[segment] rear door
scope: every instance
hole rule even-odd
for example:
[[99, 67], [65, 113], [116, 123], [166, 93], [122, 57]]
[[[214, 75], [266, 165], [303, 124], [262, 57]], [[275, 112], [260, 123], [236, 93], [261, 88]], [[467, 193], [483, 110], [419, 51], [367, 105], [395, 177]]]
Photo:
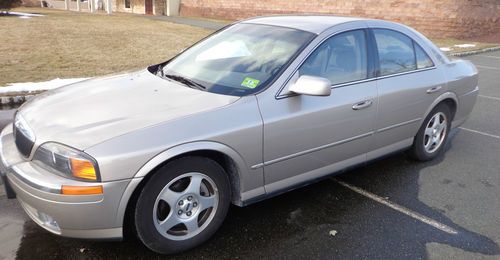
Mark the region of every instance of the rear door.
[[[411, 143], [411, 139], [419, 129], [425, 113], [432, 103], [445, 89], [446, 85], [444, 75], [434, 64], [427, 54], [419, 44], [407, 35], [397, 30], [386, 28], [372, 28], [372, 33], [378, 56], [378, 86], [379, 104], [375, 126], [374, 150], [380, 149], [383, 153], [388, 145], [393, 145], [395, 149], [404, 147]], [[378, 153], [374, 152], [372, 157], [377, 157]]]

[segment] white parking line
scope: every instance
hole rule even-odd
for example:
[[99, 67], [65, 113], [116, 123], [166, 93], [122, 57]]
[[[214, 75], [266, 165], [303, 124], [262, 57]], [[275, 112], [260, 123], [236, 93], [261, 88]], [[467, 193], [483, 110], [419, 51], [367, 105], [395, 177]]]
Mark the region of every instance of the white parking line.
[[500, 57], [498, 56], [483, 55], [477, 55], [477, 57], [482, 57], [491, 58], [500, 59]]
[[357, 193], [375, 201], [386, 206], [406, 215], [422, 222], [442, 231], [454, 235], [458, 234], [458, 231], [444, 224], [413, 211], [403, 206], [397, 204], [379, 196], [352, 185], [339, 180], [335, 178], [333, 178], [334, 181], [343, 186]]
[[500, 139], [500, 136], [495, 135], [479, 131], [475, 130], [462, 127], [459, 127], [459, 129], [460, 129], [474, 133], [480, 134], [485, 136], [492, 137], [498, 139]]
[[500, 101], [500, 98], [496, 97], [482, 95], [478, 95], [479, 97], [495, 100]]
[[500, 68], [496, 67], [487, 66], [479, 65], [475, 65], [476, 67], [481, 68], [487, 69], [500, 70]]

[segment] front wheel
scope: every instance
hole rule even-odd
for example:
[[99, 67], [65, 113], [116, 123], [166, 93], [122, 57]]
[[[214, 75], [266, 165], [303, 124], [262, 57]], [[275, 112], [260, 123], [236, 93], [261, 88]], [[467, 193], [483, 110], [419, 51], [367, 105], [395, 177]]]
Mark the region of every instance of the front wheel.
[[230, 200], [230, 187], [228, 177], [222, 167], [214, 161], [204, 157], [185, 157], [171, 162], [160, 168], [145, 185], [138, 198], [135, 211], [135, 223], [138, 237], [149, 249], [162, 254], [171, 254], [181, 252], [201, 244], [213, 235], [221, 225], [227, 213]]
[[410, 150], [410, 156], [415, 159], [421, 161], [426, 161], [434, 159], [437, 156], [443, 151], [451, 125], [451, 113], [449, 107], [443, 103], [434, 108], [424, 121], [417, 134], [414, 139], [413, 145]]

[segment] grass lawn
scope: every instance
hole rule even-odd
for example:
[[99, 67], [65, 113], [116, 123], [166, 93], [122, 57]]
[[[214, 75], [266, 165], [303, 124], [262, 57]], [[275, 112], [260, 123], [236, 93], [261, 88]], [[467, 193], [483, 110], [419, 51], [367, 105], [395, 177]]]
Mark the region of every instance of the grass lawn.
[[[487, 48], [497, 47], [500, 46], [500, 44], [479, 42], [467, 40], [461, 40], [450, 38], [446, 38], [442, 39], [431, 39], [438, 47], [442, 48], [449, 48], [452, 50], [444, 53], [457, 53], [462, 52], [479, 50]], [[474, 47], [470, 47], [464, 48], [457, 47], [454, 45], [460, 45], [463, 44], [472, 44], [476, 45]]]
[[166, 60], [212, 32], [200, 28], [152, 20], [142, 16], [116, 13], [110, 16], [103, 14], [92, 14], [37, 8], [18, 8], [12, 11], [40, 13], [45, 17], [34, 17], [30, 19], [21, 19], [15, 16], [0, 16], [0, 86], [4, 86], [8, 83], [34, 81], [42, 81], [56, 78], [89, 77], [129, 70], [137, 69]]
[[[117, 13], [110, 16], [105, 14], [91, 14], [80, 12], [73, 12], [43, 8], [18, 8], [13, 11], [24, 12], [40, 13], [46, 16], [27, 19], [21, 19], [15, 16], [0, 16], [0, 86], [4, 86], [8, 83], [49, 80], [56, 78], [90, 77], [143, 68], [148, 65], [158, 63], [166, 60], [212, 32], [210, 30], [149, 19], [145, 16]], [[452, 47], [452, 52], [465, 51], [489, 47], [498, 46], [498, 44], [475, 43], [477, 47], [469, 48], [454, 48], [453, 45], [474, 42], [451, 39], [432, 39], [440, 47]], [[231, 22], [216, 20], [220, 22]]]

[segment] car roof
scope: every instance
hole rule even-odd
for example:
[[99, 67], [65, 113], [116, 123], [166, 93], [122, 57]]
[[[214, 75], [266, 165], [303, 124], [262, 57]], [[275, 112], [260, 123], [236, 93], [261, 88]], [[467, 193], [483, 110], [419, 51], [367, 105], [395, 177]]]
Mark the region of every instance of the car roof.
[[269, 25], [285, 27], [311, 32], [317, 34], [319, 34], [331, 27], [336, 25], [348, 22], [364, 20], [368, 20], [367, 19], [355, 17], [346, 17], [326, 15], [278, 15], [276, 16], [271, 16], [251, 18], [246, 20], [242, 21], [242, 23], [247, 23]]

